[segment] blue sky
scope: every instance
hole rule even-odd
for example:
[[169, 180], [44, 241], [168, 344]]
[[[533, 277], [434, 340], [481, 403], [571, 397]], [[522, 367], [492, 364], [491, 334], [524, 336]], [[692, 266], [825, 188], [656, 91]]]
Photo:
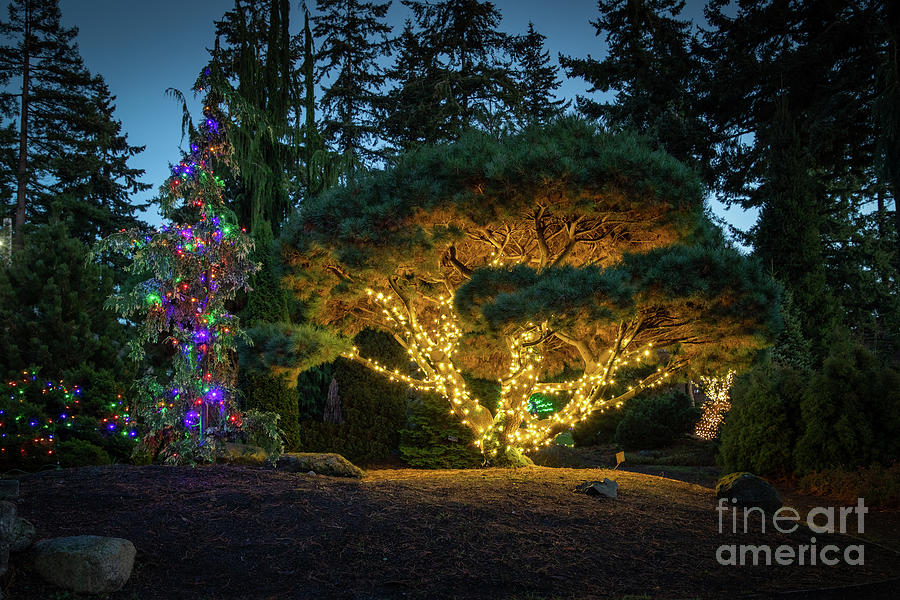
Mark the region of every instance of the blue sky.
[[[122, 123], [132, 145], [146, 145], [146, 150], [132, 161], [132, 165], [147, 171], [143, 180], [154, 187], [141, 198], [150, 197], [169, 174], [168, 164], [178, 159], [181, 140], [181, 108], [164, 93], [169, 86], [188, 92], [208, 56], [206, 49], [214, 43], [214, 21], [235, 5], [233, 0], [154, 0], [150, 2], [127, 0], [60, 0], [64, 25], [79, 27], [78, 44], [86, 65], [91, 71], [102, 75], [117, 98], [116, 116]], [[597, 36], [589, 21], [597, 17], [596, 0], [496, 0], [495, 4], [503, 14], [502, 29], [510, 33], [523, 33], [530, 19], [537, 30], [547, 36], [546, 44], [554, 60], [557, 54], [602, 57], [605, 53], [605, 41]], [[737, 207], [727, 211], [714, 207], [715, 212], [736, 226], [745, 229], [755, 221], [755, 214], [746, 214]], [[587, 88], [582, 80], [565, 80], [559, 93], [560, 97], [573, 98]], [[388, 17], [398, 31], [408, 11], [395, 0]], [[703, 1], [688, 0], [686, 13], [696, 19], [702, 14]], [[296, 14], [294, 30], [300, 26], [300, 0], [292, 0], [292, 10]], [[158, 218], [147, 215], [150, 222], [159, 223]]]

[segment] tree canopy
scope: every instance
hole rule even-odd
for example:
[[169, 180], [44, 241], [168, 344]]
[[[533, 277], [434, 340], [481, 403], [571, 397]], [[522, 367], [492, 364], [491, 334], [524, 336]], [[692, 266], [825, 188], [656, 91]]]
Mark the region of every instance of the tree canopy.
[[[416, 387], [436, 391], [448, 398], [489, 458], [549, 442], [558, 432], [601, 408], [619, 404], [645, 387], [657, 385], [693, 361], [697, 368], [717, 369], [743, 361], [751, 350], [766, 346], [777, 323], [777, 289], [757, 264], [727, 246], [705, 217], [700, 184], [694, 173], [676, 160], [633, 137], [611, 135], [579, 120], [563, 119], [545, 128], [535, 127], [499, 138], [477, 132], [466, 133], [459, 142], [428, 147], [400, 158], [395, 166], [310, 200], [285, 230], [283, 255], [290, 268], [286, 283], [307, 303], [311, 319], [349, 337], [366, 326], [387, 331], [407, 350], [418, 371], [388, 373]], [[500, 379], [502, 391], [494, 414], [471, 396], [463, 372]], [[560, 395], [569, 402], [550, 419], [539, 420], [528, 413], [528, 399], [537, 391]], [[385, 368], [352, 350], [349, 356], [379, 371]]]
[[91, 74], [85, 67], [75, 42], [77, 29], [62, 27], [58, 0], [15, 0], [9, 4], [8, 19], [0, 24], [0, 118], [3, 122], [0, 132], [0, 180], [7, 189], [4, 195], [15, 195], [16, 229], [16, 247], [24, 247], [24, 223], [47, 223], [55, 216], [70, 221], [70, 232], [88, 243], [121, 228], [140, 224], [133, 212], [147, 205], [131, 204], [129, 195], [151, 187], [139, 181], [143, 171], [129, 166], [128, 161], [144, 149], [129, 144], [119, 121], [114, 119], [114, 100], [102, 78]]

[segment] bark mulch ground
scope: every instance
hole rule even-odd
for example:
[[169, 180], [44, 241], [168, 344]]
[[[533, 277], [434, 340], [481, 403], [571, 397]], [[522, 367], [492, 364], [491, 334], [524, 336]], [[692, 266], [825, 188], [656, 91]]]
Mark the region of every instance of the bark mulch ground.
[[[399, 469], [373, 470], [361, 481], [223, 465], [206, 467], [112, 466], [46, 472], [22, 477], [20, 514], [35, 523], [39, 538], [85, 534], [123, 537], [133, 541], [138, 551], [134, 574], [124, 588], [109, 599], [321, 599], [478, 598], [534, 600], [557, 598], [619, 598], [631, 594], [655, 598], [773, 597], [783, 592], [869, 583], [864, 589], [786, 598], [892, 597], [900, 583], [870, 585], [900, 576], [900, 556], [878, 544], [865, 546], [865, 566], [719, 566], [715, 550], [723, 544], [809, 545], [809, 531], [786, 535], [768, 531], [736, 535], [720, 534], [711, 488], [648, 474], [597, 469], [550, 469], [439, 471]], [[42, 585], [14, 560], [3, 598], [20, 599], [77, 598]], [[619, 481], [619, 499], [611, 500], [572, 493], [577, 483], [606, 477]], [[844, 547], [860, 541], [838, 535], [817, 535], [816, 544]]]

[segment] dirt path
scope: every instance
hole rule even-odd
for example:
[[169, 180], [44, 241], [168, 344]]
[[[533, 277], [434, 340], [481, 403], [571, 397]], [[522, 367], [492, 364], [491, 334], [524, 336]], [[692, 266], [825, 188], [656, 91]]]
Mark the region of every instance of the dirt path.
[[[737, 536], [719, 535], [712, 491], [698, 485], [637, 473], [592, 469], [550, 469], [443, 471], [373, 470], [363, 482], [229, 466], [195, 468], [115, 466], [52, 472], [23, 477], [21, 514], [36, 524], [39, 538], [90, 533], [131, 539], [138, 549], [136, 569], [127, 586], [110, 599], [268, 599], [319, 598], [358, 599], [431, 598], [612, 598], [641, 593], [653, 598], [771, 597], [777, 591], [870, 582], [900, 575], [898, 556], [878, 547], [865, 548], [865, 566], [719, 566], [715, 551], [721, 544], [809, 544], [808, 535], [742, 534]], [[18, 568], [5, 598], [54, 598], [53, 593]], [[613, 501], [572, 493], [578, 482], [613, 477], [620, 484], [620, 497]], [[832, 543], [842, 548], [855, 542], [839, 536], [819, 536], [818, 545]]]

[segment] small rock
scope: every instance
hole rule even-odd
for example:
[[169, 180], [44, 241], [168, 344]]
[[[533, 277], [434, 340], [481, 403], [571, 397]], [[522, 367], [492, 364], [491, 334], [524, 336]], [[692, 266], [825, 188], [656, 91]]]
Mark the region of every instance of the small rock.
[[217, 461], [240, 465], [257, 466], [263, 465], [268, 460], [268, 455], [261, 447], [253, 445], [228, 442], [218, 449]]
[[94, 594], [114, 592], [122, 588], [130, 576], [133, 566], [136, 550], [131, 541], [118, 538], [85, 535], [44, 540], [35, 544], [31, 552], [31, 562], [36, 573], [49, 583], [68, 590]]
[[585, 482], [577, 486], [575, 490], [577, 492], [584, 493], [590, 496], [603, 496], [609, 498], [617, 498], [618, 483], [605, 477], [603, 481], [595, 481]]
[[19, 481], [15, 479], [0, 479], [0, 500], [5, 500], [14, 501], [18, 499], [19, 495]]
[[723, 476], [718, 482], [716, 488], [716, 499], [724, 498], [734, 505], [744, 507], [758, 507], [769, 513], [773, 513], [783, 506], [782, 500], [776, 489], [763, 479], [748, 472], [737, 472]]
[[312, 470], [311, 470], [306, 474], [311, 475], [316, 475], [316, 472]]
[[564, 468], [583, 468], [587, 466], [586, 462], [572, 449], [563, 445], [551, 444], [542, 448], [531, 457], [535, 465], [547, 467]]
[[337, 453], [286, 453], [280, 457], [277, 463], [277, 469], [289, 472], [298, 473], [302, 472], [342, 477], [364, 478], [365, 472]]
[[29, 548], [34, 541], [36, 534], [34, 525], [26, 519], [17, 517], [14, 524], [10, 542], [10, 552], [20, 552]]

